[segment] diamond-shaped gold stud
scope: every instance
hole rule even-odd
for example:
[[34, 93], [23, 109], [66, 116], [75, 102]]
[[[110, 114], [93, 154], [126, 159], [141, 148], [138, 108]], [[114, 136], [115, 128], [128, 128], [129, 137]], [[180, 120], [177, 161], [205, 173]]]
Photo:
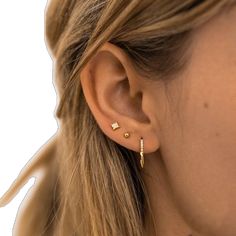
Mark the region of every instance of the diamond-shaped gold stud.
[[115, 122], [111, 124], [112, 129], [115, 130], [121, 127], [119, 126], [118, 122]]

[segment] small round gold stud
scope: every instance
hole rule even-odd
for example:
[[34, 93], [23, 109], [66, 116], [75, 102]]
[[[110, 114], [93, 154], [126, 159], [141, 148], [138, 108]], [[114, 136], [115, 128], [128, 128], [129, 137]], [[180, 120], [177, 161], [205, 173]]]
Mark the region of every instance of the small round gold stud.
[[125, 132], [124, 135], [125, 138], [129, 138], [130, 137], [130, 133], [129, 132]]

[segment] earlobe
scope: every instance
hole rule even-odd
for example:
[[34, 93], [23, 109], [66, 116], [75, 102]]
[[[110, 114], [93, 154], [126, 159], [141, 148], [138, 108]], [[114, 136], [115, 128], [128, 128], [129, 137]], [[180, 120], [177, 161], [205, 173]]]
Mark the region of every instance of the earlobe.
[[[143, 137], [140, 137], [140, 165], [142, 169], [144, 166], [144, 142]], [[113, 131], [119, 129], [120, 127], [120, 126], [117, 121], [113, 123], [112, 122], [111, 126], [113, 130]], [[123, 136], [126, 138], [129, 138], [130, 137], [130, 133], [129, 132], [125, 132]]]
[[[100, 128], [109, 138], [123, 146], [139, 153], [140, 147], [139, 141], [142, 136], [146, 142], [145, 149], [146, 152], [153, 152], [157, 150], [159, 146], [159, 140], [154, 128], [147, 114], [145, 114], [142, 108], [142, 88], [138, 76], [132, 69], [128, 60], [118, 47], [107, 42], [84, 67], [80, 74], [80, 78], [83, 91], [85, 98], [90, 109]], [[115, 121], [119, 121], [120, 127], [115, 127]], [[118, 132], [113, 132], [116, 128]]]

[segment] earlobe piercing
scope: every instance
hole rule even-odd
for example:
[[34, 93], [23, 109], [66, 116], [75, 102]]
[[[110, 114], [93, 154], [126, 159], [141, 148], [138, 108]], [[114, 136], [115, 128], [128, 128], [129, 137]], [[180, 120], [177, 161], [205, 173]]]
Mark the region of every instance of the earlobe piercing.
[[112, 129], [115, 130], [121, 127], [119, 126], [118, 122], [115, 122], [111, 124]]
[[[144, 141], [142, 136], [140, 139], [140, 164], [143, 169], [144, 166]], [[115, 130], [120, 128], [120, 124], [119, 126], [118, 122], [115, 122], [111, 124], [112, 129]], [[126, 132], [122, 135], [126, 138], [129, 138], [130, 137], [130, 133], [128, 132]]]
[[142, 137], [140, 139], [140, 164], [143, 169], [144, 166], [144, 141]]
[[129, 138], [130, 137], [130, 133], [129, 132], [125, 132], [124, 135], [125, 138]]
[[[121, 127], [119, 126], [118, 122], [115, 122], [111, 124], [112, 129], [115, 130]], [[122, 135], [126, 138], [129, 138], [130, 137], [130, 133], [128, 132], [126, 132]]]

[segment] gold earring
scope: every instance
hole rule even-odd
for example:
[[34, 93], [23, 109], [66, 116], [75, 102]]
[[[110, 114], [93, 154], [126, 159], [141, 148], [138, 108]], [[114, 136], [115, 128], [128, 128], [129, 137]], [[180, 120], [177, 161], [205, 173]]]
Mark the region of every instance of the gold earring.
[[115, 122], [111, 124], [112, 129], [115, 130], [121, 127], [119, 126], [118, 122]]
[[140, 164], [143, 169], [144, 163], [144, 141], [142, 137], [140, 139]]
[[124, 135], [125, 138], [129, 138], [130, 137], [130, 133], [129, 132], [125, 132]]

